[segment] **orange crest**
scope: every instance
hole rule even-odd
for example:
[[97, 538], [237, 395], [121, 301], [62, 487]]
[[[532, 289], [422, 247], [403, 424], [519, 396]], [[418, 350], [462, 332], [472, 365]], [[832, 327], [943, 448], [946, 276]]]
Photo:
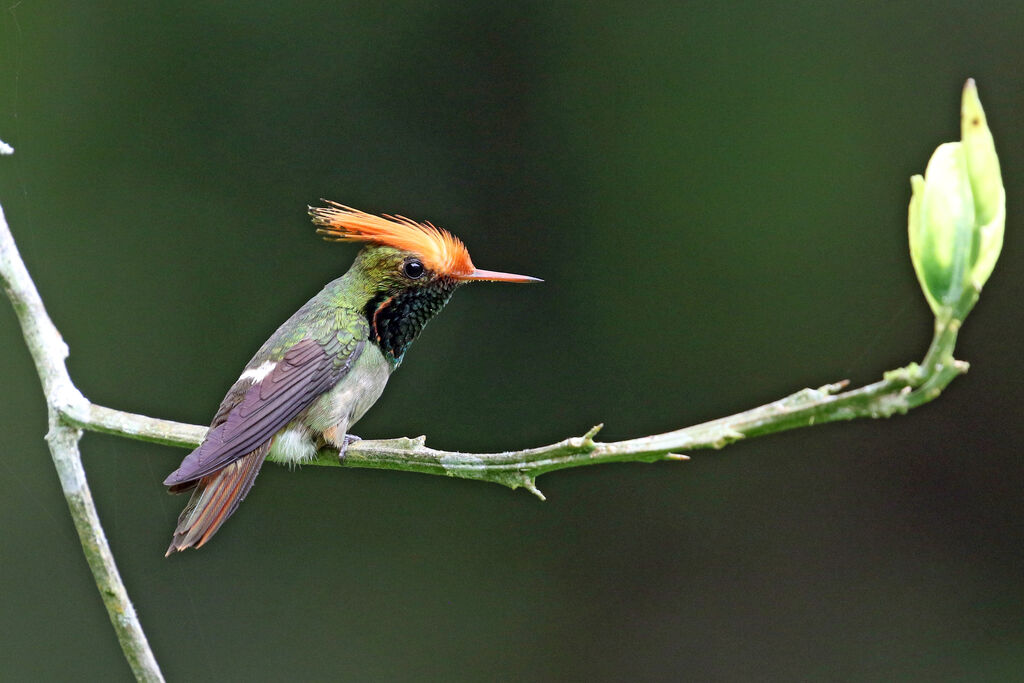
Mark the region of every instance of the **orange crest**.
[[331, 241], [359, 241], [385, 245], [414, 253], [420, 257], [427, 268], [436, 272], [456, 276], [469, 276], [475, 269], [467, 250], [461, 241], [450, 233], [427, 222], [422, 223], [400, 216], [385, 215], [381, 216], [372, 215], [329, 200], [322, 200], [328, 207], [309, 207], [309, 213], [318, 228], [316, 232]]

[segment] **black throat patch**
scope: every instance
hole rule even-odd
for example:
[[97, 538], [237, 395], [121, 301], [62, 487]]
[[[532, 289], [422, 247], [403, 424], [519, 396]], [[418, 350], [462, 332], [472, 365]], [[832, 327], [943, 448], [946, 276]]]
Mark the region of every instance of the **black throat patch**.
[[449, 300], [459, 283], [449, 278], [441, 278], [424, 286], [406, 290], [394, 295], [380, 293], [368, 302], [364, 312], [369, 323], [371, 337], [385, 355], [396, 364], [400, 364], [408, 348], [432, 317], [442, 310]]

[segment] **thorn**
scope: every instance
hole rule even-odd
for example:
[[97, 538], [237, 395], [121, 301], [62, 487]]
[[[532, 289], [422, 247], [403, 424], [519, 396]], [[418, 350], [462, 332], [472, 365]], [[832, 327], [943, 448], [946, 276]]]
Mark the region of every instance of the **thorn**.
[[825, 385], [819, 388], [818, 391], [826, 395], [833, 395], [838, 393], [850, 385], [850, 379], [844, 379], [839, 381]]
[[583, 436], [584, 441], [593, 441], [593, 437], [597, 435], [599, 431], [604, 427], [603, 423], [599, 423], [586, 432]]
[[546, 498], [542, 492], [536, 487], [535, 483], [535, 479], [525, 476], [524, 477], [523, 487], [532, 493], [542, 501], [546, 501]]
[[666, 453], [664, 457], [669, 460], [673, 460], [680, 461], [690, 460], [690, 457], [688, 455], [676, 453]]

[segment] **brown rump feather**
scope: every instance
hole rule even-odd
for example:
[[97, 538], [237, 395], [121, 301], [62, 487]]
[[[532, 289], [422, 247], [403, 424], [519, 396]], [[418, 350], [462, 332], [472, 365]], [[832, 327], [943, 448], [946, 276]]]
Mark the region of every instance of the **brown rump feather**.
[[230, 463], [222, 469], [198, 480], [181, 486], [178, 490], [185, 490], [195, 484], [191, 499], [180, 515], [173, 539], [165, 555], [191, 547], [199, 548], [213, 536], [227, 518], [231, 516], [248, 493], [269, 451], [270, 445], [269, 441], [255, 450]]

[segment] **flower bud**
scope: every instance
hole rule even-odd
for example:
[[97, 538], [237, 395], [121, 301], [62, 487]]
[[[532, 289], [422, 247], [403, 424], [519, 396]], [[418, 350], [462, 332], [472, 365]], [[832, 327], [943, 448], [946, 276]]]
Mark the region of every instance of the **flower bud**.
[[969, 79], [964, 89], [961, 116], [962, 141], [975, 207], [977, 231], [977, 248], [972, 270], [973, 283], [979, 291], [992, 272], [1002, 247], [1005, 222], [1005, 191], [1002, 180], [1000, 166], [993, 139], [973, 79]]
[[993, 269], [1001, 248], [1005, 221], [1005, 194], [991, 132], [988, 128], [973, 80], [969, 80], [964, 91], [962, 109], [962, 142], [941, 144], [933, 154], [923, 177], [916, 175], [911, 178], [912, 192], [908, 215], [908, 223], [911, 257], [917, 275], [930, 306], [937, 316], [944, 310], [961, 321], [966, 316]]

